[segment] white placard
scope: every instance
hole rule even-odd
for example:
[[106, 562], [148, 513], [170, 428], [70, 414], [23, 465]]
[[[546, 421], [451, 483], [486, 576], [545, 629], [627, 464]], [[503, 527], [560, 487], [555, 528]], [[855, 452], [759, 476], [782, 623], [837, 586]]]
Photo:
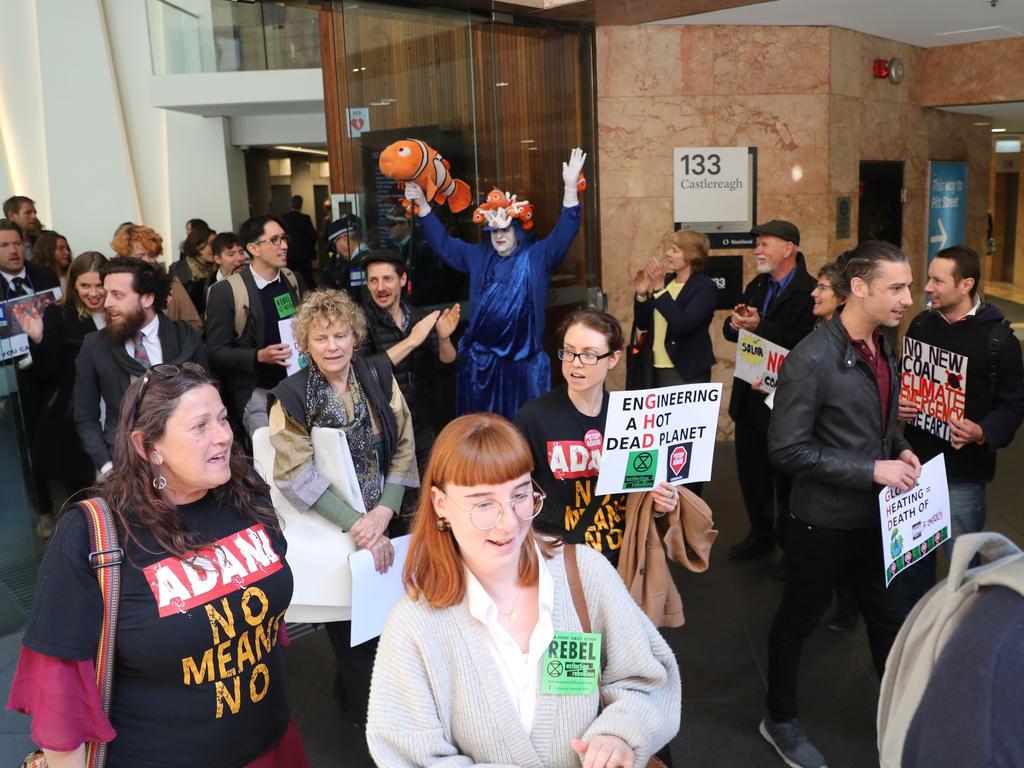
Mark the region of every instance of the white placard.
[[940, 347], [927, 344], [916, 339], [904, 337], [901, 367], [900, 400], [914, 403], [920, 410], [911, 425], [947, 441], [951, 440], [950, 418], [954, 416], [959, 419], [964, 419], [967, 380], [967, 356], [951, 352]]
[[351, 138], [359, 138], [365, 132], [370, 131], [370, 115], [368, 107], [346, 108], [346, 114], [348, 126], [348, 136]]
[[394, 562], [385, 574], [379, 574], [374, 567], [372, 554], [363, 548], [349, 555], [352, 578], [351, 643], [353, 647], [380, 635], [392, 608], [405, 593], [402, 576], [410, 539], [409, 534], [391, 540], [394, 550]]
[[751, 384], [756, 379], [762, 379], [762, 391], [774, 391], [777, 384], [779, 371], [789, 350], [748, 331], [740, 331], [738, 337], [734, 376]]
[[62, 295], [60, 287], [14, 298], [0, 304], [0, 360], [5, 360], [25, 355], [30, 351], [28, 335], [23, 331], [21, 322], [31, 314], [41, 317], [49, 304], [59, 301]]
[[673, 151], [674, 175], [674, 222], [702, 231], [748, 231], [751, 226], [751, 156], [747, 147], [675, 147]]
[[611, 393], [596, 494], [607, 494], [649, 490], [663, 481], [676, 485], [710, 480], [722, 388], [720, 382]]
[[300, 352], [299, 348], [295, 339], [294, 330], [294, 323], [296, 318], [293, 316], [288, 318], [278, 321], [279, 333], [281, 339], [281, 343], [289, 345], [292, 349], [292, 353], [288, 360], [287, 371], [287, 375], [291, 375], [308, 366], [308, 358]]
[[948, 488], [944, 456], [940, 454], [924, 464], [917, 485], [905, 494], [889, 485], [879, 493], [879, 503], [886, 585], [888, 586], [898, 573], [929, 555], [951, 536]]

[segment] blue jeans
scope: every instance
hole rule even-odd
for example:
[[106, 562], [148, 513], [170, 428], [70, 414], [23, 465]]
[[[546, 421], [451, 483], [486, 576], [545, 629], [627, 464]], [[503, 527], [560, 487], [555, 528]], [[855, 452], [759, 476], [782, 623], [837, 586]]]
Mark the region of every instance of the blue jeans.
[[[951, 530], [951, 539], [943, 545], [948, 560], [951, 553], [953, 543], [960, 534], [979, 532], [983, 529], [986, 518], [986, 487], [985, 483], [949, 482], [948, 486], [950, 506]], [[908, 614], [921, 597], [936, 584], [936, 555], [934, 553], [906, 570], [899, 576], [900, 586], [905, 613]], [[977, 557], [970, 563], [971, 567], [977, 566], [980, 562]]]

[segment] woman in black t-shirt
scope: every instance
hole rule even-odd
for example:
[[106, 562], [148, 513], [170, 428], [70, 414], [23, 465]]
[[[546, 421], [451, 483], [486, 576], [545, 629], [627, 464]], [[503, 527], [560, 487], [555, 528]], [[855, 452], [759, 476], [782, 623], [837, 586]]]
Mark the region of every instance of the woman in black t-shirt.
[[292, 591], [292, 576], [285, 559], [285, 542], [268, 497], [268, 489], [234, 444], [225, 408], [212, 378], [197, 364], [154, 366], [125, 393], [114, 451], [114, 468], [100, 489], [112, 512], [124, 552], [110, 714], [105, 715], [95, 681], [94, 661], [104, 608], [95, 573], [89, 563], [91, 539], [83, 515], [75, 508], [61, 518], [40, 567], [35, 605], [23, 643], [8, 706], [32, 716], [32, 735], [44, 750], [50, 765], [84, 765], [85, 742], [109, 742], [106, 768], [180, 768], [301, 767], [308, 765], [294, 723], [290, 720], [279, 639]]
[[[600, 464], [609, 397], [604, 385], [608, 374], [620, 361], [624, 342], [621, 326], [615, 317], [604, 311], [579, 310], [568, 315], [559, 328], [562, 345], [558, 352], [566, 385], [524, 404], [515, 417], [515, 423], [527, 438], [535, 463], [534, 477], [548, 498], [534, 525], [540, 530], [559, 536], [569, 543], [585, 544], [605, 555], [613, 565], [617, 564], [624, 528], [625, 494], [595, 495]], [[675, 507], [678, 494], [673, 486], [663, 483], [653, 489], [655, 513], [667, 513]]]

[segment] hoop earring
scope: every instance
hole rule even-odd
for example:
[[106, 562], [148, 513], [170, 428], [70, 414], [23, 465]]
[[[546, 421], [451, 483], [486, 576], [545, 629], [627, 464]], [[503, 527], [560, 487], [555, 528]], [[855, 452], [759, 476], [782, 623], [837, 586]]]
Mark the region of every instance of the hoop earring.
[[166, 478], [162, 475], [155, 476], [152, 481], [152, 484], [155, 490], [161, 491], [167, 486], [167, 482]]
[[451, 530], [451, 526], [449, 522], [446, 518], [439, 518], [435, 524], [437, 530], [441, 532], [447, 532]]

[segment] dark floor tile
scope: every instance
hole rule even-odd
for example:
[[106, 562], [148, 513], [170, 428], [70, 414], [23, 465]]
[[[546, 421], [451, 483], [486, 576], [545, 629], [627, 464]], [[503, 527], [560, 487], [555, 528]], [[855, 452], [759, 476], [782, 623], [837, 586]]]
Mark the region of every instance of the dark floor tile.
[[683, 696], [685, 702], [755, 700], [762, 701], [765, 694], [765, 686], [761, 676], [757, 662], [748, 654], [741, 658], [726, 658], [722, 657], [679, 659], [680, 671], [683, 682]]

